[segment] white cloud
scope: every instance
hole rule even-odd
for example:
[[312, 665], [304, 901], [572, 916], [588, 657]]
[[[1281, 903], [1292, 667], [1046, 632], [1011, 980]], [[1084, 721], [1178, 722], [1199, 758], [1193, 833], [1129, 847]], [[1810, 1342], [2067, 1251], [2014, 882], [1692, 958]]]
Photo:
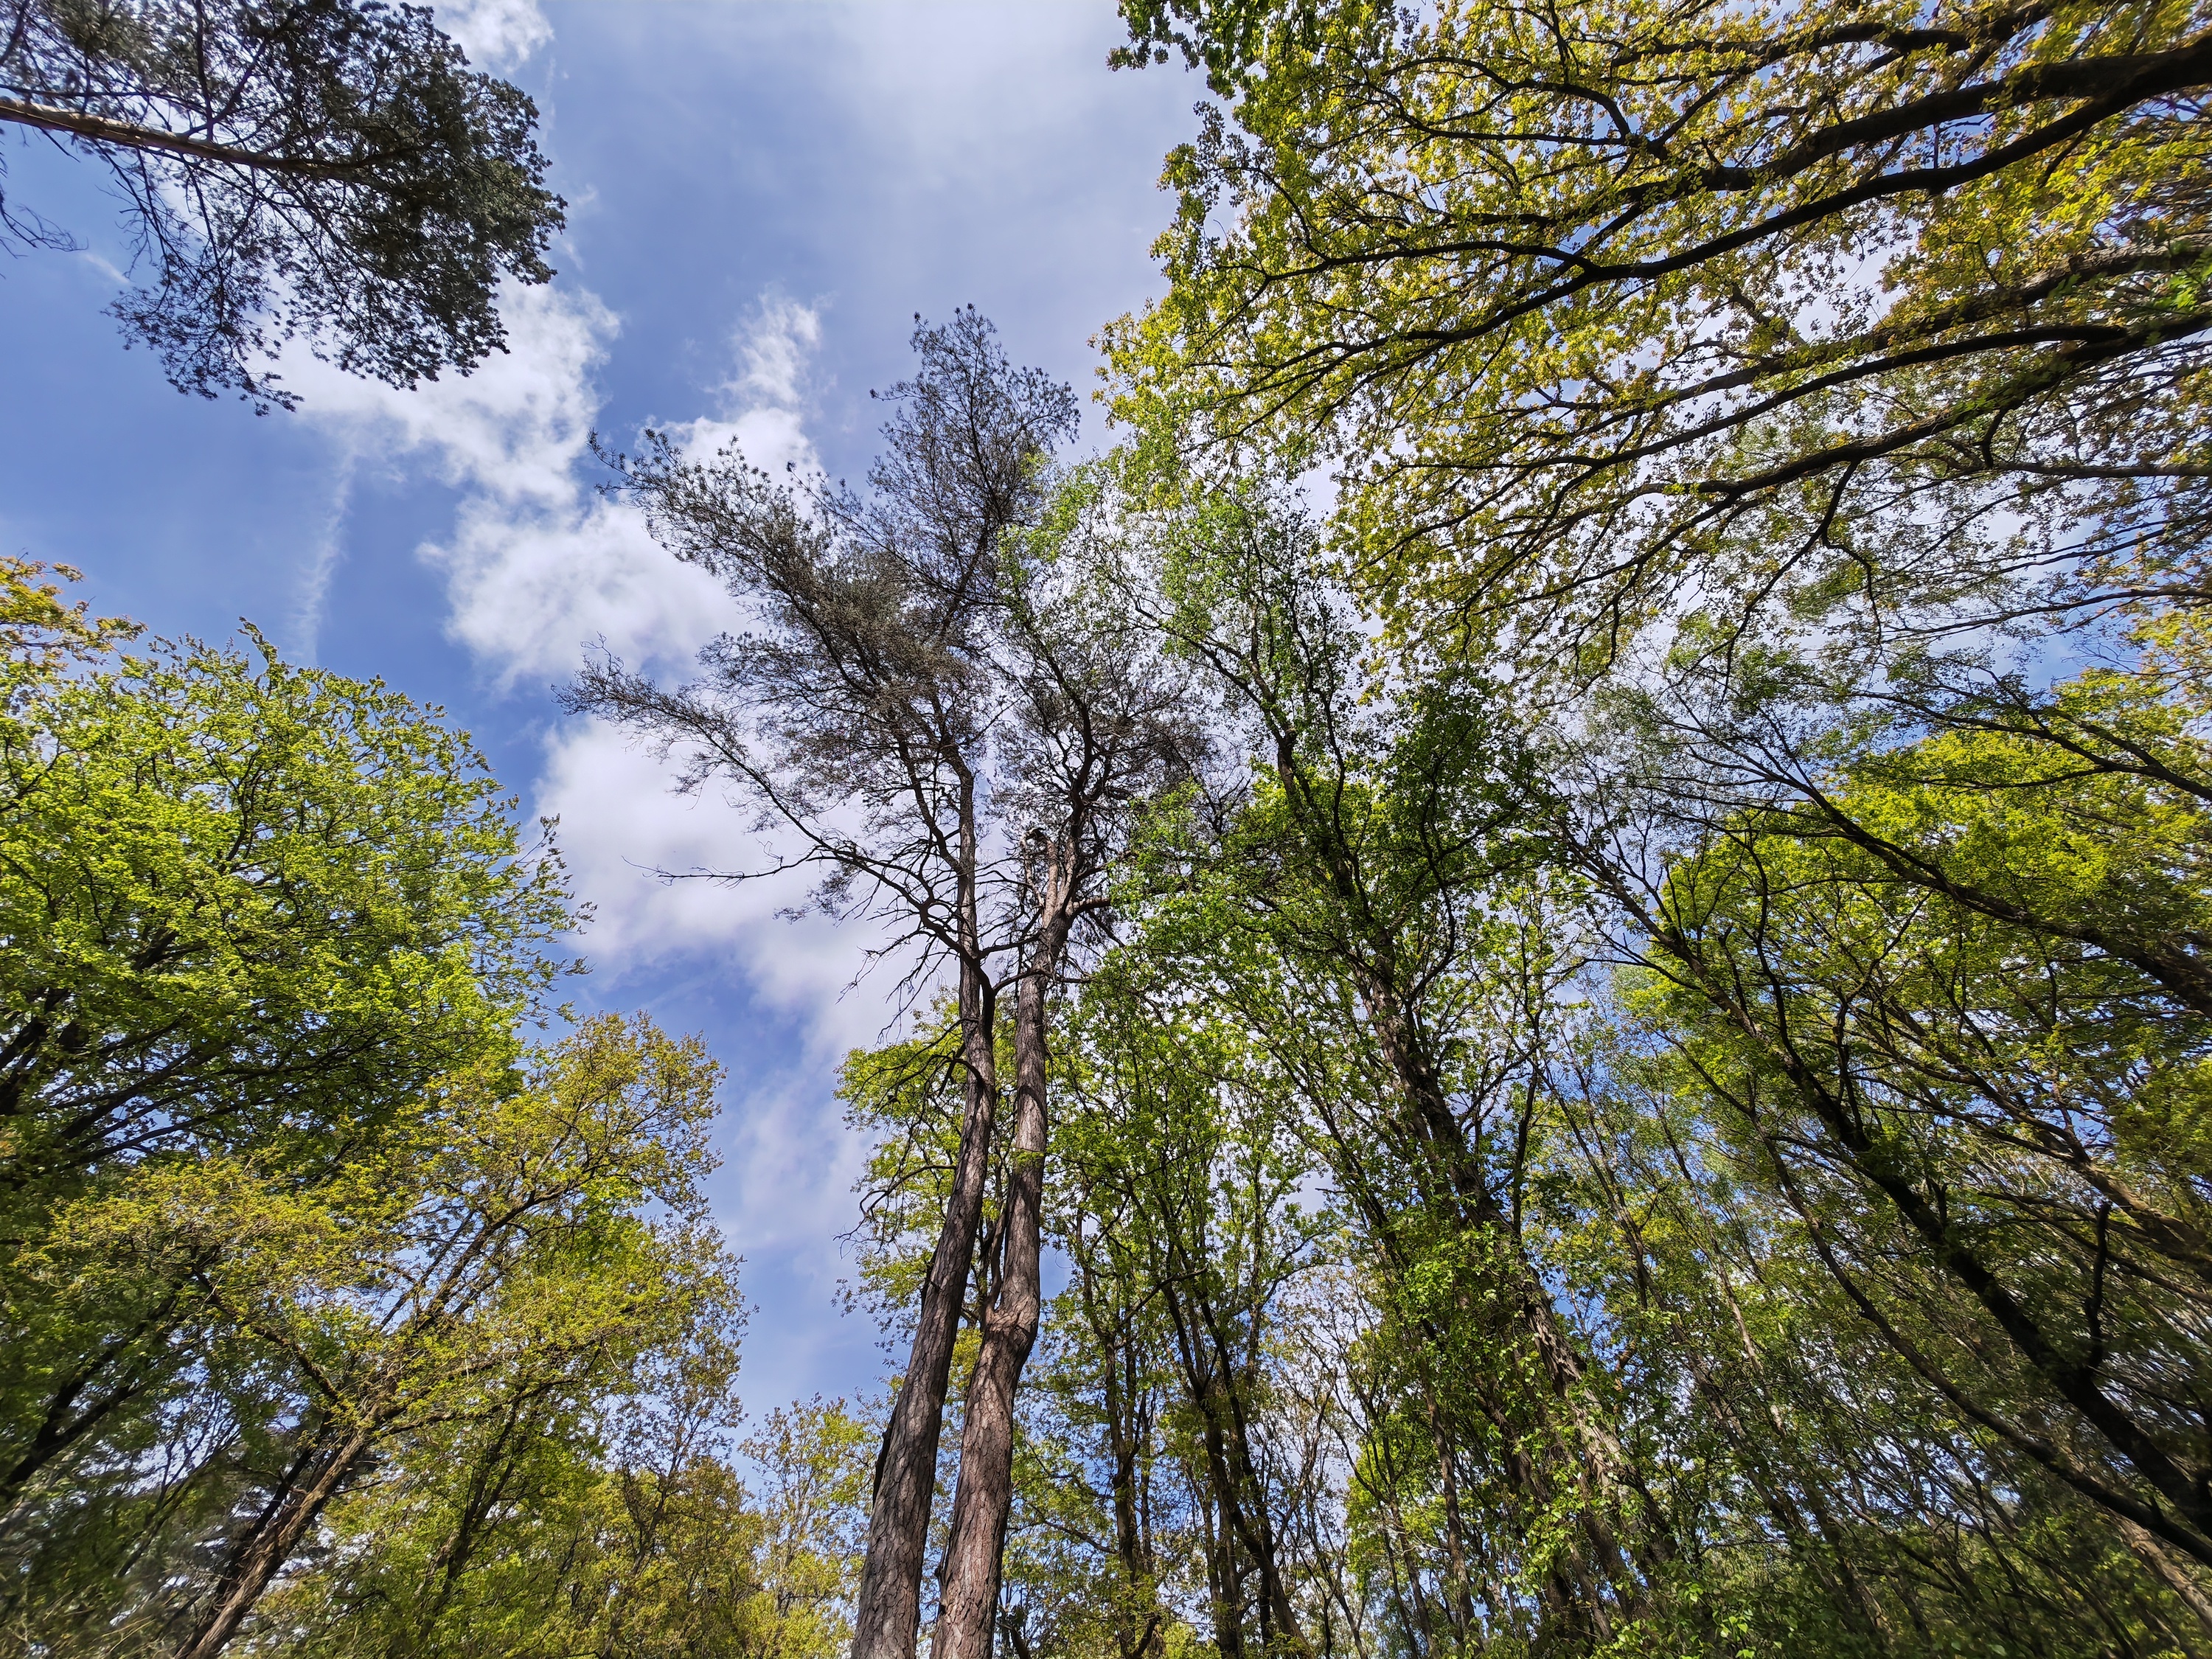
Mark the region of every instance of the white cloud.
[[747, 982], [757, 1018], [799, 1036], [799, 1053], [769, 1061], [780, 1047], [768, 1033], [718, 1032], [714, 1047], [731, 1079], [717, 1141], [723, 1164], [711, 1188], [724, 1233], [748, 1261], [748, 1282], [769, 1304], [748, 1355], [746, 1397], [766, 1403], [868, 1375], [865, 1332], [848, 1331], [834, 1311], [839, 1280], [853, 1270], [837, 1240], [854, 1222], [853, 1191], [868, 1147], [844, 1127], [831, 1089], [836, 1064], [848, 1048], [877, 1042], [886, 1023], [889, 975], [852, 983], [867, 936], [811, 912], [793, 920], [780, 913], [804, 898], [804, 878], [781, 877], [733, 885], [661, 874], [765, 866], [774, 855], [750, 830], [749, 816], [714, 795], [672, 797], [665, 768], [605, 723], [574, 721], [553, 732], [537, 793], [538, 810], [561, 817], [560, 840], [576, 890], [593, 899], [598, 913], [581, 945], [617, 1002], [637, 978], [666, 988], [690, 966], [713, 975], [733, 963]]
[[534, 0], [444, 0], [434, 9], [436, 25], [459, 45], [474, 67], [495, 71], [511, 70], [551, 40], [554, 31]]
[[769, 869], [776, 851], [752, 830], [750, 815], [708, 790], [684, 799], [669, 793], [667, 768], [616, 730], [600, 722], [577, 721], [554, 732], [537, 793], [539, 809], [562, 817], [561, 843], [571, 871], [599, 909], [585, 942], [593, 957], [625, 969], [688, 955], [731, 955], [744, 962], [757, 1001], [793, 1015], [807, 1030], [815, 1059], [826, 1060], [878, 1038], [885, 1023], [889, 981], [873, 977], [853, 985], [867, 933], [810, 912], [793, 920], [782, 914], [804, 902], [807, 884], [804, 871], [733, 883], [712, 879], [712, 874]]
[[737, 348], [744, 368], [731, 388], [755, 403], [787, 410], [799, 404], [804, 388], [804, 376], [812, 352], [822, 343], [819, 312], [777, 295], [763, 295], [755, 323], [739, 331]]
[[[675, 560], [653, 541], [637, 510], [597, 491], [589, 441], [599, 404], [593, 377], [618, 322], [592, 295], [541, 288], [508, 291], [501, 302], [511, 347], [474, 372], [402, 392], [302, 362], [291, 366], [308, 416], [337, 441], [345, 467], [413, 458], [462, 493], [451, 535], [419, 550], [444, 576], [451, 604], [447, 629], [495, 684], [519, 690], [571, 676], [589, 648], [600, 644], [633, 665], [680, 677], [708, 640], [741, 620], [736, 605], [708, 574]], [[763, 994], [787, 1007], [836, 997], [821, 969], [798, 966], [831, 954], [850, 963], [854, 945], [818, 939], [815, 951], [757, 936], [794, 891], [654, 883], [649, 872], [726, 868], [760, 856], [742, 815], [714, 800], [672, 797], [665, 771], [614, 731], [576, 720], [550, 729], [537, 807], [562, 819], [572, 868], [599, 912], [593, 952], [623, 968], [687, 951], [738, 949], [755, 967]], [[821, 337], [817, 312], [775, 296], [764, 298], [732, 341], [734, 370], [716, 411], [666, 430], [694, 453], [734, 441], [757, 465], [814, 465], [801, 409], [808, 353]]]
[[[657, 546], [636, 509], [597, 491], [589, 441], [599, 404], [593, 378], [620, 325], [590, 293], [541, 288], [508, 290], [501, 301], [510, 349], [475, 370], [404, 392], [337, 374], [301, 355], [285, 365], [306, 411], [339, 446], [341, 474], [412, 461], [461, 492], [451, 533], [419, 551], [444, 577], [451, 607], [446, 629], [495, 684], [526, 692], [571, 674], [598, 642], [633, 665], [680, 678], [706, 641], [740, 620], [737, 605], [713, 579]], [[690, 956], [738, 963], [758, 1003], [789, 1015], [818, 1080], [822, 1063], [882, 1030], [886, 986], [872, 981], [847, 994], [866, 939], [819, 916], [793, 923], [776, 914], [804, 896], [804, 881], [790, 877], [732, 885], [661, 875], [764, 866], [772, 858], [743, 812], [709, 791], [690, 799], [671, 793], [667, 769], [617, 731], [594, 720], [550, 723], [534, 810], [561, 820], [561, 842], [576, 890], [597, 912], [584, 944], [592, 958], [616, 977]], [[804, 419], [809, 356], [822, 338], [817, 310], [769, 295], [732, 334], [732, 370], [714, 411], [665, 429], [694, 453], [734, 441], [757, 466], [814, 465]], [[793, 1210], [842, 1213], [851, 1175], [822, 1122], [756, 1100], [738, 1126], [748, 1182], [789, 1228]], [[305, 629], [310, 638], [332, 554], [325, 549], [307, 576]], [[788, 1084], [757, 1078], [781, 1099]]]
[[[464, 495], [450, 538], [421, 550], [445, 575], [453, 605], [447, 631], [502, 687], [566, 678], [597, 641], [635, 664], [677, 668], [736, 616], [730, 601], [706, 574], [676, 562], [652, 542], [637, 512], [597, 493], [588, 445], [599, 405], [593, 377], [619, 323], [591, 294], [544, 287], [509, 289], [501, 299], [510, 348], [474, 370], [403, 392], [295, 359], [287, 365], [289, 381], [304, 392], [307, 418], [329, 429], [351, 460], [419, 458]], [[805, 349], [820, 334], [817, 314], [786, 301], [766, 301], [738, 344], [742, 371], [724, 388], [729, 407], [670, 430], [687, 447], [711, 447], [734, 438], [760, 465], [812, 462], [796, 401]]]
[[[544, 288], [507, 291], [501, 301], [511, 347], [473, 372], [404, 392], [338, 374], [301, 355], [284, 365], [305, 398], [304, 414], [340, 447], [341, 476], [411, 462], [461, 495], [450, 533], [418, 551], [443, 576], [451, 605], [446, 628], [493, 684], [526, 693], [574, 673], [587, 647], [600, 641], [629, 663], [680, 678], [702, 643], [739, 620], [737, 606], [713, 580], [654, 544], [635, 508], [598, 493], [589, 441], [599, 405], [594, 380], [619, 321], [588, 293]], [[794, 923], [777, 914], [804, 897], [803, 877], [726, 884], [676, 874], [765, 866], [773, 858], [743, 812], [709, 790], [693, 799], [671, 793], [668, 769], [619, 732], [596, 720], [549, 722], [533, 810], [556, 818], [574, 888], [596, 911], [581, 944], [606, 981], [692, 961], [735, 964], [757, 1006], [781, 1015], [801, 1040], [798, 1073], [760, 1070], [756, 1056], [731, 1053], [737, 1103], [726, 1128], [734, 1237], [745, 1248], [830, 1260], [819, 1245], [847, 1224], [859, 1151], [839, 1130], [823, 1080], [844, 1048], [875, 1041], [887, 1018], [888, 979], [848, 988], [867, 936], [813, 915]], [[815, 465], [804, 423], [809, 361], [822, 336], [817, 310], [769, 295], [732, 333], [732, 370], [712, 412], [664, 429], [694, 453], [734, 441], [756, 465]], [[309, 637], [333, 553], [325, 549], [306, 579]]]

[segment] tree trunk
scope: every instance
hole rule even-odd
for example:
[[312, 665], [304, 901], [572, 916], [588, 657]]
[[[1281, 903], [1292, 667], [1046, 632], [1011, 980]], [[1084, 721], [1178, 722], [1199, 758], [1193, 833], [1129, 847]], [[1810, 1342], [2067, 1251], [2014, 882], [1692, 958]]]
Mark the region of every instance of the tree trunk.
[[933, 1495], [943, 1410], [986, 1185], [998, 1097], [994, 1048], [995, 996], [981, 965], [963, 963], [961, 981], [964, 1108], [962, 1133], [951, 1196], [921, 1295], [916, 1334], [877, 1464], [869, 1530], [856, 1608], [853, 1659], [913, 1659], [918, 1634], [921, 1584]]
[[1047, 1000], [1070, 927], [1058, 848], [1054, 849], [1041, 939], [1017, 993], [1015, 1023], [1016, 1109], [1006, 1212], [1001, 1230], [1002, 1269], [997, 1297], [984, 1313], [981, 1346], [967, 1395], [959, 1471], [944, 1569], [944, 1588], [933, 1646], [933, 1659], [990, 1659], [1000, 1579], [1000, 1560], [1011, 1504], [1014, 1400], [1019, 1378], [1037, 1334], [1041, 1310], [1040, 1271], [1042, 1182], [1048, 1138]]
[[0, 119], [82, 141], [204, 160], [254, 171], [374, 183], [373, 167], [386, 156], [373, 155], [336, 161], [312, 156], [290, 156], [225, 144], [141, 124], [114, 119], [85, 112], [0, 96]]
[[2141, 1559], [2209, 1632], [2212, 1630], [2212, 1596], [2197, 1579], [2189, 1564], [2175, 1560], [2168, 1547], [2147, 1530], [2124, 1516], [2116, 1517], [2120, 1532], [2131, 1551]]
[[[1145, 1430], [1139, 1419], [1143, 1391], [1137, 1372], [1136, 1341], [1127, 1312], [1117, 1304], [1109, 1312], [1097, 1304], [1096, 1274], [1079, 1224], [1070, 1249], [1074, 1260], [1074, 1285], [1080, 1296], [1085, 1318], [1100, 1353], [1103, 1424], [1110, 1465], [1109, 1492], [1114, 1524], [1114, 1551], [1124, 1586], [1132, 1593], [1149, 1587], [1152, 1571], [1139, 1516], [1138, 1462], [1145, 1443]], [[1139, 1636], [1134, 1606], [1125, 1598], [1114, 1622], [1118, 1659], [1138, 1659], [1155, 1645], [1159, 1620], [1156, 1611]]]
[[374, 1419], [361, 1425], [325, 1455], [305, 1482], [285, 1495], [234, 1547], [219, 1582], [216, 1600], [196, 1629], [177, 1650], [176, 1659], [215, 1659], [233, 1638], [244, 1619], [375, 1439], [379, 1425]]

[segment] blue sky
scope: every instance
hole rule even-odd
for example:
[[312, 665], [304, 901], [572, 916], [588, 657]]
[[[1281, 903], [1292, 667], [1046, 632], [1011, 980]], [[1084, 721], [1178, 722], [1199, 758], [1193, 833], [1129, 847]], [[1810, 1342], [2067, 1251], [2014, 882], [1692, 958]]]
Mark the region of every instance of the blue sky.
[[[240, 404], [179, 397], [103, 313], [127, 257], [96, 170], [37, 141], [5, 140], [9, 198], [73, 229], [88, 249], [0, 260], [0, 550], [81, 566], [96, 609], [133, 616], [160, 634], [223, 638], [250, 617], [294, 657], [389, 682], [470, 728], [527, 814], [556, 814], [580, 895], [595, 906], [584, 1000], [705, 1033], [729, 1070], [716, 1200], [756, 1304], [743, 1388], [750, 1404], [871, 1389], [884, 1370], [872, 1325], [836, 1311], [858, 1156], [829, 1095], [838, 1056], [882, 1028], [886, 977], [847, 990], [863, 941], [821, 922], [779, 920], [793, 893], [653, 882], [650, 869], [741, 865], [759, 850], [734, 811], [670, 799], [653, 763], [605, 731], [559, 716], [549, 695], [593, 639], [673, 672], [728, 615], [712, 586], [654, 550], [631, 514], [594, 495], [587, 432], [628, 442], [643, 424], [858, 476], [874, 447], [867, 389], [904, 377], [912, 319], [973, 301], [997, 321], [1012, 354], [1089, 388], [1095, 331], [1159, 289], [1146, 250], [1170, 210], [1155, 185], [1164, 151], [1189, 134], [1200, 83], [1176, 69], [1115, 75], [1103, 63], [1119, 33], [1110, 0], [1019, 4], [586, 4], [480, 0], [437, 9], [474, 58], [531, 91], [569, 219], [553, 285], [507, 296], [513, 351], [476, 373], [406, 394], [343, 379], [304, 356], [287, 364], [304, 410], [258, 418]], [[1085, 446], [1105, 435], [1095, 406], [1085, 412]]]

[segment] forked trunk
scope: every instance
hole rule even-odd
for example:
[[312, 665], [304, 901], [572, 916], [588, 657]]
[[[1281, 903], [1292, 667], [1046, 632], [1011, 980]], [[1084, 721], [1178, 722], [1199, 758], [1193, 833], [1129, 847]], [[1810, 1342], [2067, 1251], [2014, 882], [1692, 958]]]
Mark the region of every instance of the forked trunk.
[[933, 1646], [933, 1659], [991, 1659], [1004, 1540], [1011, 1506], [1014, 1400], [1019, 1379], [1037, 1334], [1041, 1310], [1040, 1252], [1042, 1181], [1048, 1142], [1046, 994], [1057, 972], [1070, 925], [1062, 905], [1049, 908], [1039, 945], [1017, 993], [1015, 1023], [1016, 1107], [999, 1293], [984, 1315], [981, 1346], [966, 1398], [960, 1465], [943, 1573], [944, 1588]]
[[898, 1390], [877, 1467], [868, 1537], [855, 1615], [853, 1659], [913, 1659], [918, 1634], [921, 1584], [933, 1492], [944, 1405], [986, 1185], [998, 1095], [994, 1045], [994, 994], [981, 968], [963, 964], [961, 986], [964, 1106], [962, 1134], [947, 1209], [922, 1290], [916, 1332], [903, 1382]]

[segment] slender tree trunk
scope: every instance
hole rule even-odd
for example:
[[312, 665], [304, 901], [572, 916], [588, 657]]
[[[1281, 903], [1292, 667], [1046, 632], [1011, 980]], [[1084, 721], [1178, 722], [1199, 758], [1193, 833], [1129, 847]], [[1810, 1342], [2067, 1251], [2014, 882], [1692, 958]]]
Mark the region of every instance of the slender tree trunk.
[[1227, 1341], [1203, 1271], [1182, 1245], [1173, 1245], [1175, 1268], [1160, 1281], [1161, 1299], [1175, 1332], [1179, 1361], [1191, 1400], [1199, 1410], [1206, 1461], [1206, 1482], [1220, 1512], [1225, 1558], [1233, 1564], [1235, 1546], [1241, 1546], [1260, 1582], [1256, 1605], [1261, 1646], [1272, 1654], [1279, 1649], [1309, 1656], [1315, 1650], [1304, 1637], [1284, 1580], [1264, 1482], [1252, 1456], [1243, 1397], [1249, 1385]]
[[[1214, 1389], [1207, 1407], [1210, 1419], [1218, 1412], [1231, 1488], [1238, 1499], [1231, 1511], [1261, 1578], [1261, 1603], [1266, 1645], [1271, 1653], [1286, 1645], [1294, 1653], [1310, 1655], [1314, 1651], [1304, 1636], [1281, 1571], [1279, 1548], [1263, 1478], [1253, 1457], [1246, 1401], [1255, 1382], [1249, 1364], [1238, 1365], [1224, 1332], [1218, 1309], [1202, 1279], [1197, 1280], [1194, 1310], [1202, 1334], [1212, 1346]], [[1250, 1315], [1256, 1334], [1260, 1310], [1255, 1305]]]
[[1443, 1513], [1449, 1579], [1445, 1605], [1458, 1648], [1464, 1650], [1475, 1627], [1475, 1617], [1469, 1585], [1469, 1570], [1464, 1525], [1458, 1500], [1455, 1445], [1445, 1429], [1443, 1414], [1431, 1382], [1424, 1376], [1421, 1387], [1437, 1466]]
[[2140, 1558], [2208, 1631], [2212, 1631], [2212, 1597], [2189, 1564], [2176, 1560], [2167, 1547], [2147, 1530], [2123, 1516], [2116, 1518], [2121, 1534], [2131, 1551]]
[[252, 1531], [236, 1543], [218, 1584], [216, 1599], [194, 1631], [177, 1650], [176, 1659], [215, 1659], [235, 1635], [238, 1628], [324, 1509], [376, 1439], [379, 1425], [374, 1420], [360, 1425], [325, 1455], [303, 1483], [285, 1495]]
[[853, 1659], [913, 1659], [919, 1629], [920, 1591], [933, 1493], [943, 1412], [986, 1185], [998, 1097], [994, 1048], [995, 1001], [993, 988], [980, 964], [963, 966], [960, 998], [964, 1068], [963, 1132], [945, 1218], [923, 1287], [915, 1337], [877, 1465], [868, 1536], [855, 1614]]
[[[1486, 1232], [1494, 1242], [1496, 1287], [1510, 1310], [1511, 1328], [1538, 1363], [1550, 1396], [1522, 1400], [1560, 1444], [1547, 1463], [1568, 1454], [1557, 1474], [1581, 1488], [1585, 1501], [1578, 1506], [1577, 1522], [1588, 1542], [1589, 1560], [1580, 1577], [1586, 1591], [1597, 1597], [1593, 1566], [1632, 1613], [1649, 1613], [1649, 1595], [1638, 1569], [1643, 1559], [1620, 1542], [1627, 1516], [1620, 1498], [1631, 1487], [1629, 1458], [1613, 1428], [1593, 1414], [1583, 1395], [1584, 1363], [1509, 1224], [1507, 1212], [1449, 1105], [1432, 1063], [1395, 987], [1370, 967], [1359, 974], [1361, 995], [1385, 1056], [1406, 1099], [1408, 1131], [1437, 1167], [1444, 1184], [1437, 1196], [1460, 1207], [1462, 1224]], [[1664, 1516], [1647, 1503], [1642, 1517], [1647, 1537], [1665, 1553]], [[1611, 1621], [1599, 1597], [1588, 1611], [1600, 1635], [1607, 1634]], [[1540, 1506], [1547, 1500], [1530, 1489]]]
[[511, 1401], [494, 1443], [478, 1460], [454, 1530], [430, 1564], [438, 1572], [436, 1587], [414, 1619], [411, 1631], [395, 1636], [386, 1650], [386, 1659], [406, 1659], [419, 1649], [458, 1594], [462, 1580], [475, 1559], [479, 1543], [493, 1511], [507, 1496], [507, 1483], [517, 1473], [528, 1448], [517, 1448], [513, 1442], [521, 1431], [530, 1398], [519, 1392]]
[[1221, 1659], [1245, 1659], [1244, 1622], [1247, 1607], [1236, 1564], [1233, 1533], [1224, 1514], [1217, 1484], [1209, 1479], [1201, 1488], [1201, 1503], [1206, 1530], [1206, 1540], [1215, 1649]]
[[[1151, 1589], [1152, 1565], [1139, 1516], [1138, 1462], [1144, 1443], [1135, 1338], [1127, 1311], [1116, 1307], [1110, 1316], [1097, 1305], [1095, 1274], [1079, 1231], [1076, 1238], [1076, 1283], [1092, 1336], [1105, 1360], [1101, 1368], [1105, 1425], [1111, 1463], [1109, 1492], [1115, 1529], [1115, 1550], [1125, 1587], [1131, 1592]], [[1137, 1659], [1155, 1647], [1160, 1616], [1154, 1608], [1139, 1635], [1134, 1603], [1126, 1601], [1114, 1624], [1119, 1659]]]
[[1002, 1268], [997, 1297], [984, 1313], [981, 1346], [966, 1398], [959, 1472], [944, 1570], [944, 1589], [933, 1647], [933, 1659], [990, 1659], [1000, 1580], [1000, 1560], [1011, 1505], [1014, 1401], [1019, 1378], [1037, 1334], [1041, 1309], [1040, 1270], [1042, 1185], [1048, 1136], [1047, 991], [1057, 975], [1072, 919], [1066, 907], [1066, 854], [1053, 848], [1041, 938], [1017, 993], [1015, 1019], [1016, 1108], [1006, 1217], [1001, 1231]]

